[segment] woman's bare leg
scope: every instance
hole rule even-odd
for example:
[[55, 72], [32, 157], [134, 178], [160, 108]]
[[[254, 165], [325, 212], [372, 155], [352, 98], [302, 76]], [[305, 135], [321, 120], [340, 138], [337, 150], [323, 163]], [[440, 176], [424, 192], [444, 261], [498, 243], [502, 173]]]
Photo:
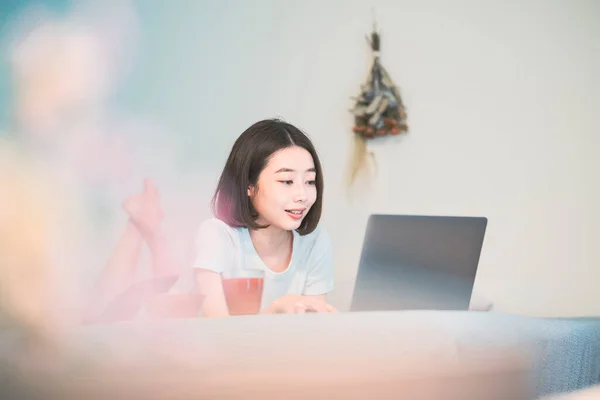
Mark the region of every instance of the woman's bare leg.
[[130, 219], [127, 223], [124, 231], [121, 235], [111, 255], [102, 271], [94, 291], [88, 308], [85, 312], [84, 320], [88, 322], [96, 320], [102, 313], [110, 301], [129, 287], [134, 282], [137, 271], [139, 256], [143, 242], [143, 238], [135, 225]]
[[123, 207], [130, 217], [127, 223], [125, 230], [119, 239], [112, 254], [102, 272], [93, 297], [85, 316], [87, 323], [98, 319], [109, 303], [133, 284], [136, 278], [140, 252], [143, 242], [146, 242], [151, 254], [153, 276], [157, 277], [174, 276], [178, 275], [175, 263], [167, 243], [166, 237], [162, 229], [163, 214], [157, 189], [151, 181], [145, 179], [142, 193], [127, 198], [123, 203]]
[[151, 255], [153, 275], [155, 277], [161, 277], [178, 275], [177, 267], [169, 247], [167, 239], [162, 227], [164, 216], [160, 202], [160, 198], [158, 190], [152, 181], [146, 179], [144, 182], [144, 190], [141, 195], [130, 198], [125, 204], [125, 208], [147, 245]]

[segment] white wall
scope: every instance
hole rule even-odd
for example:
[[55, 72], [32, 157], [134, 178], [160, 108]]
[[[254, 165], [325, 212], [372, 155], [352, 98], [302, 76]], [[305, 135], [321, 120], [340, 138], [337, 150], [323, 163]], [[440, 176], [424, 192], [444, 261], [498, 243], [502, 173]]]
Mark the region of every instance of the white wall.
[[[201, 172], [205, 179], [198, 181], [203, 216], [216, 178], [233, 141], [250, 123], [265, 117], [281, 116], [310, 133], [322, 156], [327, 181], [325, 219], [335, 245], [337, 289], [331, 302], [344, 309], [349, 304], [367, 217], [373, 212], [487, 216], [489, 220], [475, 291], [493, 300], [498, 310], [533, 315], [600, 314], [600, 256], [597, 249], [599, 219], [599, 162], [593, 152], [599, 150], [599, 124], [593, 113], [600, 111], [599, 84], [600, 3], [592, 1], [479, 1], [475, 0], [381, 1], [236, 1], [214, 2], [139, 2], [146, 34], [140, 66], [130, 85], [131, 104], [167, 127], [180, 142], [186, 169]], [[372, 144], [380, 167], [369, 188], [351, 202], [344, 191], [344, 178], [352, 143], [349, 96], [354, 96], [367, 74], [370, 56], [364, 37], [371, 28], [371, 6], [375, 6], [382, 33], [382, 61], [398, 84], [408, 108], [409, 135]]]

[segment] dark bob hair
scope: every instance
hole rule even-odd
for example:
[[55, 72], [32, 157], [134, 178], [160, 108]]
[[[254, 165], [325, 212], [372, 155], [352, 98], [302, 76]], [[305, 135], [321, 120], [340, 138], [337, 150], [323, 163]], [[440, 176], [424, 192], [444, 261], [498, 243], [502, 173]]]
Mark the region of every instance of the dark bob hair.
[[248, 195], [248, 187], [256, 185], [260, 174], [267, 164], [271, 156], [277, 151], [294, 146], [302, 147], [310, 153], [315, 164], [317, 197], [315, 202], [297, 230], [299, 234], [304, 235], [311, 233], [315, 230], [319, 222], [322, 210], [323, 191], [324, 185], [321, 165], [316, 151], [311, 141], [301, 130], [286, 122], [276, 119], [267, 119], [255, 123], [244, 131], [235, 142], [220, 177], [216, 191], [212, 199], [212, 210], [215, 217], [234, 227], [242, 227], [250, 229], [257, 229], [266, 228], [256, 222], [258, 216]]

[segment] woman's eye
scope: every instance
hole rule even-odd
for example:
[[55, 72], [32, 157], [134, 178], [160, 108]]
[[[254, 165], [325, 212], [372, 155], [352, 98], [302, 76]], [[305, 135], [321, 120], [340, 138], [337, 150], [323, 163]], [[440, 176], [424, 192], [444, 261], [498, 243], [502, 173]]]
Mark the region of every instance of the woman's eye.
[[316, 183], [316, 181], [314, 180], [309, 180], [311, 181], [307, 181], [307, 184], [311, 185], [315, 185]]
[[282, 180], [284, 181], [279, 181], [282, 183], [286, 185], [290, 185], [294, 183], [293, 182], [292, 180]]

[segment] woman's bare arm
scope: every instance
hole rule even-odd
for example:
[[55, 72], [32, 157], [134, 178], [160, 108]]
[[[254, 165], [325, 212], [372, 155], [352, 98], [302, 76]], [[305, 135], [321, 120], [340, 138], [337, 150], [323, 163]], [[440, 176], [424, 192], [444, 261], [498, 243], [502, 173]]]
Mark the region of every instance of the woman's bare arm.
[[199, 289], [199, 292], [205, 296], [204, 302], [202, 308], [203, 317], [213, 318], [218, 317], [228, 317], [229, 313], [222, 284], [221, 275], [215, 272], [204, 269], [197, 269], [195, 272], [195, 279]]

